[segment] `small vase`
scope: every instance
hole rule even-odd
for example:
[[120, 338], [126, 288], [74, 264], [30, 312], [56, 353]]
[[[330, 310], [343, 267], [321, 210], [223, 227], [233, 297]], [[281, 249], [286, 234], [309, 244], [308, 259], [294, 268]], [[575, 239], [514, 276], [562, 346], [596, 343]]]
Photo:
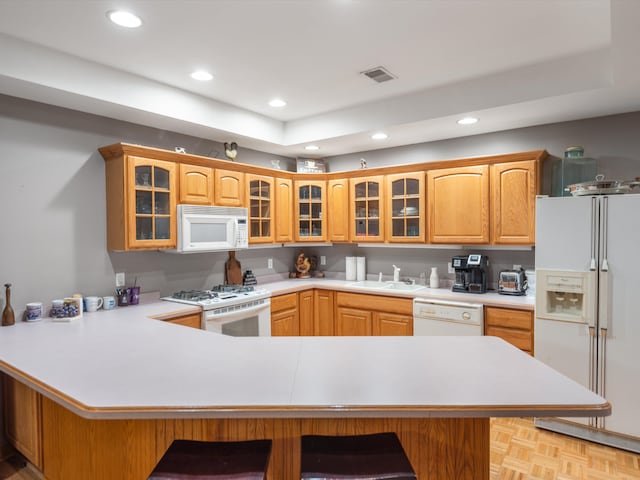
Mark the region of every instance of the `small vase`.
[[430, 282], [429, 284], [430, 288], [439, 288], [439, 279], [437, 267], [432, 267], [431, 270], [430, 278]]
[[4, 285], [6, 289], [5, 293], [6, 297], [6, 302], [5, 307], [2, 314], [2, 326], [7, 326], [14, 325], [15, 321], [14, 311], [11, 305], [11, 285], [12, 284], [8, 283]]

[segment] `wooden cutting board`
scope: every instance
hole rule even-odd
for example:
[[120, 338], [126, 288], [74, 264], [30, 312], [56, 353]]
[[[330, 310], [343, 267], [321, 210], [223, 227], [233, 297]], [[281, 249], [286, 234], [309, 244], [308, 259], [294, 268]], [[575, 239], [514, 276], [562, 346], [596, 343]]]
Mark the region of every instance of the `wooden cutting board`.
[[235, 257], [235, 251], [229, 251], [229, 257], [225, 264], [225, 284], [232, 285], [242, 285], [243, 281], [242, 276], [241, 264]]

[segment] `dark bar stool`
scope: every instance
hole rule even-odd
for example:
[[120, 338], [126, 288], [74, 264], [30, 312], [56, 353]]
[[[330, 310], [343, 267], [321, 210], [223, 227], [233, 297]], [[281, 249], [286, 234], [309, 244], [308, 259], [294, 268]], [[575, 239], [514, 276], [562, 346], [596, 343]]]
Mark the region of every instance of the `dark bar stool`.
[[265, 480], [272, 443], [272, 440], [258, 440], [231, 442], [218, 442], [183, 440], [174, 440], [148, 478], [148, 480], [225, 480], [231, 478], [241, 480]]
[[391, 432], [365, 435], [342, 436], [304, 435], [301, 440], [301, 480], [322, 480], [326, 479], [337, 480], [416, 480], [415, 473], [396, 434]]

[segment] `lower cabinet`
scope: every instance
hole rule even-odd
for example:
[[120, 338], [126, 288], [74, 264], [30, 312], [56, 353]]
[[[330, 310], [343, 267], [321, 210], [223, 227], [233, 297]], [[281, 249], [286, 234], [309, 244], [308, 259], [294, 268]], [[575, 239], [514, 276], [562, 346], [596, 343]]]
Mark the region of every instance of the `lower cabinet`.
[[335, 292], [336, 311], [335, 320], [335, 335], [355, 335], [406, 336], [413, 336], [413, 305], [411, 299], [341, 292]]
[[335, 291], [320, 289], [314, 290], [313, 313], [313, 335], [318, 336], [331, 336], [335, 335], [334, 316], [335, 300]]
[[43, 470], [42, 454], [42, 398], [39, 393], [20, 382], [7, 375], [3, 375], [3, 400], [5, 432], [7, 441], [39, 470]]
[[277, 296], [271, 298], [271, 336], [295, 336], [299, 335], [300, 329], [297, 292], [288, 294]]
[[485, 335], [490, 336], [496, 336], [501, 338], [531, 355], [534, 355], [534, 312], [527, 310], [513, 309], [493, 307], [485, 307], [484, 311], [485, 331]]
[[172, 318], [165, 320], [168, 322], [189, 327], [199, 329], [201, 329], [202, 318], [201, 314], [190, 314], [182, 316]]

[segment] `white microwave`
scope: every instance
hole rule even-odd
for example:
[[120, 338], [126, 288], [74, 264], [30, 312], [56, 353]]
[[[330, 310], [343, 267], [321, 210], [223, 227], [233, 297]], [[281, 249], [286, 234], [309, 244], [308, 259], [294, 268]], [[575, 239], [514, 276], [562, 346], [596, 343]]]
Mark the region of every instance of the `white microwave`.
[[194, 253], [244, 249], [248, 248], [248, 213], [247, 208], [192, 205], [177, 205], [177, 247], [174, 253]]

